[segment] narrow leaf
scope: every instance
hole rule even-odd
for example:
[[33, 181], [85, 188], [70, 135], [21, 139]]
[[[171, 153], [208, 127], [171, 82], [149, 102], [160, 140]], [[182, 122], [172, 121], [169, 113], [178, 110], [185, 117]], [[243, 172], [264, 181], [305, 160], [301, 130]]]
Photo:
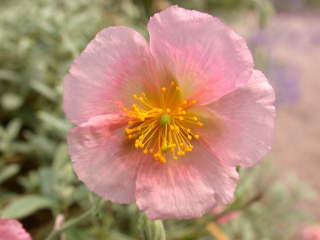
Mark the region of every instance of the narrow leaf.
[[13, 218], [20, 219], [24, 217], [28, 216], [32, 214], [38, 210], [46, 208], [49, 208], [53, 206], [53, 202], [48, 199], [41, 196], [34, 195], [30, 195], [28, 196], [22, 197], [6, 206], [3, 211], [1, 217], [4, 218]]

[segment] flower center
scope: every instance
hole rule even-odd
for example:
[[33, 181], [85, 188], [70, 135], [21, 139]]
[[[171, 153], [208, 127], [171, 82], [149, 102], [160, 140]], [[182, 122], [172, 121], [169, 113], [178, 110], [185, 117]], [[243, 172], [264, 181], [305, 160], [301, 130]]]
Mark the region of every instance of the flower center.
[[164, 126], [165, 125], [170, 125], [171, 121], [171, 118], [169, 114], [165, 113], [166, 114], [162, 114], [160, 117], [160, 125]]
[[166, 162], [170, 154], [175, 161], [186, 153], [192, 151], [193, 147], [192, 143], [193, 139], [199, 139], [199, 135], [195, 134], [193, 130], [195, 126], [203, 126], [203, 123], [198, 120], [197, 116], [196, 116], [187, 110], [196, 103], [196, 100], [186, 100], [182, 101], [181, 93], [179, 88], [175, 82], [171, 82], [169, 88], [161, 87], [161, 93], [159, 97], [155, 99], [143, 93], [139, 96], [135, 94], [133, 96], [137, 103], [132, 105], [132, 109], [123, 108], [123, 111], [127, 114], [130, 119], [128, 123], [129, 127], [125, 129], [128, 138], [134, 142], [134, 146], [141, 149], [146, 154], [153, 154], [154, 158], [162, 163]]

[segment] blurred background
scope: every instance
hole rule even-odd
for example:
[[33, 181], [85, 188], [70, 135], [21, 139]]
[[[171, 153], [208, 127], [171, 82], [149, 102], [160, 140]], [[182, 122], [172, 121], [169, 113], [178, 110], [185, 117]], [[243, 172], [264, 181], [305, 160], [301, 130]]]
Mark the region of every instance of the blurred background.
[[[147, 37], [146, 26], [149, 16], [173, 4], [177, 4], [186, 8], [199, 10], [219, 17], [246, 38], [255, 58], [256, 66], [268, 76], [277, 93], [277, 115], [275, 140], [273, 150], [262, 163], [251, 169], [239, 169], [242, 177], [238, 187], [236, 201], [228, 206], [219, 206], [203, 217], [196, 220], [164, 221], [168, 240], [213, 240], [285, 240], [298, 239], [303, 228], [307, 226], [320, 223], [320, 114], [319, 110], [320, 76], [320, 0], [130, 0], [0, 0], [0, 218], [18, 218], [36, 240], [44, 239], [54, 226], [80, 215], [95, 204], [96, 198], [76, 178], [71, 167], [66, 144], [66, 135], [71, 124], [67, 122], [62, 110], [62, 82], [70, 63], [82, 50], [98, 31], [110, 25], [123, 25], [132, 27]], [[93, 239], [128, 240], [140, 239], [137, 224], [138, 212], [134, 204], [126, 206], [104, 202], [98, 214], [64, 232], [60, 240], [89, 240]]]

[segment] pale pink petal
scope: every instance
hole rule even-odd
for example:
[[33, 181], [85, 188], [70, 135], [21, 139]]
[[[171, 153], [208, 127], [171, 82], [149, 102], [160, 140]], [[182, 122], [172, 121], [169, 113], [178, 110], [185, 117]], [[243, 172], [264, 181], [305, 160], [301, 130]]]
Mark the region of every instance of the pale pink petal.
[[103, 115], [89, 120], [88, 122], [72, 129], [68, 137], [68, 144], [73, 166], [80, 180], [84, 182], [89, 189], [101, 196], [105, 199], [120, 203], [128, 203], [135, 200], [134, 192], [135, 190], [135, 183], [137, 168], [140, 162], [139, 156], [141, 156], [141, 151], [139, 155], [125, 145], [123, 129], [119, 128], [123, 125], [124, 121], [121, 116], [115, 115]]
[[262, 72], [255, 70], [247, 86], [239, 88], [233, 92], [223, 97], [211, 105], [207, 106], [210, 110], [217, 126], [216, 130], [204, 127], [199, 128], [199, 133], [203, 141], [210, 145], [211, 149], [221, 161], [231, 166], [242, 165], [248, 167], [257, 163], [261, 158], [267, 154], [271, 147], [273, 136], [274, 121], [275, 115], [274, 98], [274, 92], [272, 88], [265, 77]]
[[143, 161], [139, 169], [136, 186], [136, 192], [137, 204], [140, 209], [146, 212], [149, 218], [154, 219], [181, 218], [193, 218], [202, 216], [204, 213], [210, 210], [217, 204], [225, 204], [232, 200], [238, 175], [233, 167], [224, 166], [210, 153], [204, 147], [200, 145], [195, 146], [194, 150], [178, 160], [172, 160], [164, 164], [154, 160], [147, 160]]
[[141, 35], [130, 28], [122, 27], [109, 27], [98, 33], [72, 65], [67, 76], [64, 78], [64, 110], [69, 120], [76, 124], [86, 122], [89, 118], [100, 115], [112, 113], [119, 111], [119, 107], [134, 93], [141, 91], [143, 82], [152, 79], [148, 77], [149, 71], [150, 57], [147, 43]]
[[31, 240], [31, 236], [25, 230], [20, 222], [14, 219], [0, 219], [0, 240]]
[[207, 103], [219, 98], [232, 90], [236, 87], [247, 83], [251, 75], [253, 68], [253, 62], [251, 54], [246, 44], [245, 40], [224, 24], [218, 19], [207, 14], [172, 6], [163, 11], [154, 15], [150, 20], [148, 26], [148, 30], [150, 34], [150, 46], [153, 56], [158, 60], [160, 65], [174, 76], [188, 96], [196, 98], [202, 103]]
[[320, 240], [320, 225], [312, 225], [314, 226], [310, 225], [312, 226], [308, 226], [304, 228], [301, 234], [301, 240]]

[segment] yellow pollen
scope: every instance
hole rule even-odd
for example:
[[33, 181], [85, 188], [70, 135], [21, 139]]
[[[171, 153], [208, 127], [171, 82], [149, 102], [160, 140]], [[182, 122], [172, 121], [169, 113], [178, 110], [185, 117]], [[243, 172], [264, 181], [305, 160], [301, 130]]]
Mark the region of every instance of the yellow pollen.
[[193, 141], [199, 140], [199, 136], [193, 132], [199, 127], [204, 125], [194, 114], [188, 111], [191, 105], [196, 103], [196, 100], [183, 100], [181, 90], [173, 80], [167, 87], [160, 87], [160, 95], [157, 100], [143, 92], [139, 95], [135, 94], [131, 95], [136, 102], [131, 105], [131, 109], [124, 108], [123, 110], [130, 120], [128, 122], [129, 127], [125, 128], [125, 132], [129, 140], [133, 143], [134, 147], [141, 150], [143, 154], [152, 154], [154, 159], [162, 163], [166, 163], [170, 159], [176, 160], [193, 150]]

